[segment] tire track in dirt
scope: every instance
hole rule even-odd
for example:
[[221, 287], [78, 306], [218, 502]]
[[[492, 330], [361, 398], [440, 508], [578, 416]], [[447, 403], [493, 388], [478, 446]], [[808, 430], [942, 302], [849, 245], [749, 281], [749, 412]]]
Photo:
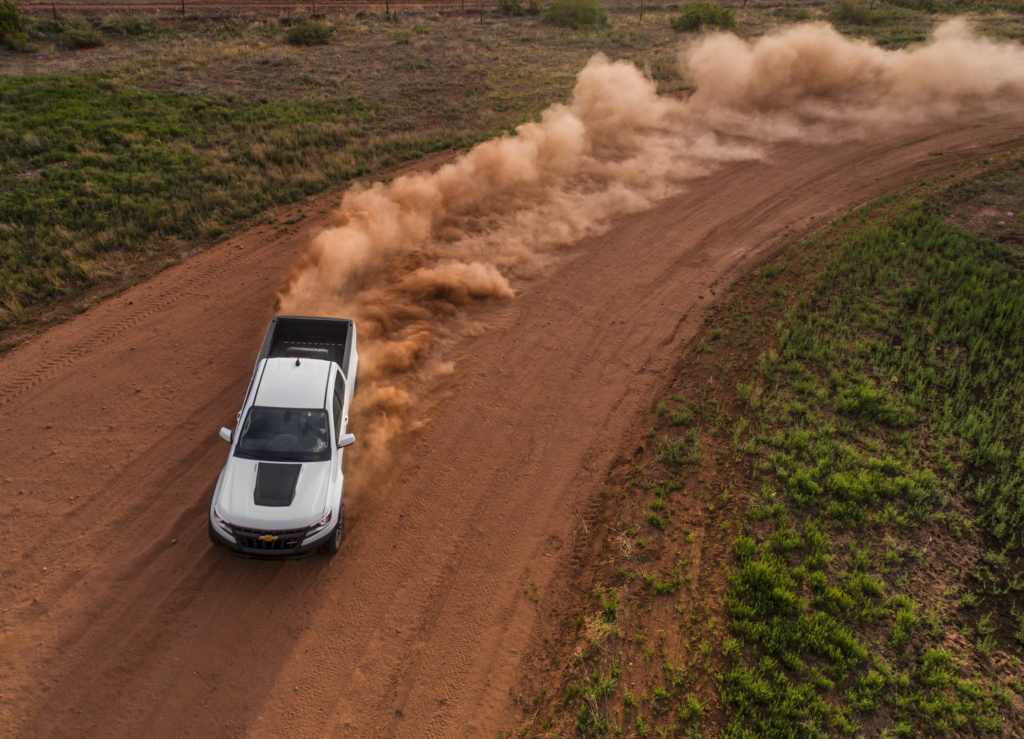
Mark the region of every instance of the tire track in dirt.
[[606, 235], [580, 244], [545, 278], [523, 284], [515, 301], [481, 307], [478, 317], [493, 329], [453, 349], [458, 368], [429, 425], [401, 453], [388, 478], [358, 496], [346, 542], [338, 558], [269, 564], [234, 559], [206, 543], [205, 509], [226, 449], [216, 440], [216, 427], [233, 423], [276, 287], [305, 240], [269, 245], [257, 234], [243, 235], [101, 305], [0, 359], [4, 384], [0, 447], [0, 499], [19, 540], [0, 544], [0, 719], [13, 736], [156, 735], [488, 736], [515, 723], [510, 697], [549, 605], [572, 587], [559, 579], [579, 553], [575, 533], [597, 514], [604, 473], [631, 453], [623, 447], [699, 322], [714, 285], [723, 286], [778, 245], [861, 202], [962, 161], [1023, 144], [1024, 110], [995, 114], [977, 112], [961, 120], [865, 142], [816, 147], [779, 145], [768, 162], [731, 165], [647, 213], [624, 218]]
[[237, 247], [231, 240], [221, 247], [222, 259], [213, 260], [198, 258], [199, 263], [189, 262], [174, 268], [182, 273], [174, 283], [154, 296], [148, 296], [137, 305], [131, 299], [111, 324], [86, 337], [81, 343], [63, 350], [61, 356], [43, 360], [32, 369], [14, 377], [0, 386], [0, 408], [29, 390], [66, 369], [82, 358], [101, 349], [105, 345], [158, 314], [167, 310], [180, 301], [209, 296], [197, 293], [198, 289], [207, 288], [257, 265], [259, 261], [258, 252]]

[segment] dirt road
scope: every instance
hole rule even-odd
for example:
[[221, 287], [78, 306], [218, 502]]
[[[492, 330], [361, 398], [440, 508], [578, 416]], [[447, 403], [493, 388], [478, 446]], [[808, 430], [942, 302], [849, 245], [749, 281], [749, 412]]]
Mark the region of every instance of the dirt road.
[[521, 296], [483, 312], [490, 330], [458, 347], [451, 391], [428, 426], [402, 452], [394, 477], [358, 494], [340, 556], [270, 564], [236, 559], [207, 543], [205, 521], [210, 492], [227, 451], [215, 431], [233, 423], [278, 283], [319, 223], [282, 240], [250, 232], [180, 265], [0, 358], [0, 504], [7, 530], [0, 547], [0, 727], [16, 736], [488, 736], [513, 725], [517, 714], [510, 698], [540, 622], [566, 585], [556, 580], [576, 527], [599, 491], [604, 475], [700, 321], [703, 309], [733, 278], [784, 241], [876, 196], [971, 158], [1024, 144], [1024, 112], [975, 115], [868, 142], [775, 148], [770, 162], [729, 165], [656, 209], [620, 220], [608, 234], [572, 249], [549, 276], [521, 286]]

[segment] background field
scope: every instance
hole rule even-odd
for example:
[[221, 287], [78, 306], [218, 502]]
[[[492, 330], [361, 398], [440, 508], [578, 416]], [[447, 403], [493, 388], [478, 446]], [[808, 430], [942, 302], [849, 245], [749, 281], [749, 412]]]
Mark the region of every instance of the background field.
[[[286, 33], [311, 15], [307, 8], [249, 11], [245, 5], [180, 14], [77, 12], [66, 3], [26, 19], [23, 52], [0, 46], [0, 347], [10, 346], [34, 331], [238, 231], [262, 222], [278, 232], [293, 227], [273, 209], [362, 177], [375, 177], [399, 164], [507, 132], [567, 96], [584, 61], [596, 52], [637, 62], [667, 92], [686, 88], [674, 61], [681, 37], [669, 27], [678, 7], [618, 6], [604, 29], [576, 31], [553, 26], [536, 17], [447, 10], [328, 12], [321, 20], [330, 26], [330, 44], [301, 47], [285, 43]], [[741, 36], [755, 36], [783, 22], [827, 19], [844, 31], [894, 48], [923, 39], [936, 21], [966, 11], [983, 33], [1010, 38], [1024, 38], [1024, 9], [1019, 2], [950, 3], [901, 0], [897, 3], [753, 3], [735, 6]]]

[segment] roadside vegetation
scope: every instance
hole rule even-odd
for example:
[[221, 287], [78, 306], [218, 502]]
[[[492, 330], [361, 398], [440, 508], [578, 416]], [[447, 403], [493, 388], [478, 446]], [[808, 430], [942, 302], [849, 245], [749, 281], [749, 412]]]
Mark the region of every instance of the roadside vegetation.
[[879, 736], [1016, 735], [1024, 731], [1024, 526], [1024, 216], [1024, 152], [870, 204], [794, 247], [753, 276], [713, 312], [669, 393], [656, 403], [636, 456], [613, 474], [604, 497], [603, 549], [581, 604], [563, 617], [566, 652], [551, 664], [557, 679], [534, 685], [524, 736]]

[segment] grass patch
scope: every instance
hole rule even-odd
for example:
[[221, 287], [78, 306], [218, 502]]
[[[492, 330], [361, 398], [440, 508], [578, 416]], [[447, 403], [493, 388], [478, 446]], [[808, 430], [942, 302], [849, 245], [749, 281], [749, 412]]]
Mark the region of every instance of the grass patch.
[[[759, 419], [769, 443], [754, 460], [754, 475], [770, 498], [784, 502], [776, 515], [751, 524], [750, 534], [735, 540], [737, 565], [727, 594], [731, 631], [742, 643], [725, 678], [723, 698], [733, 711], [725, 735], [747, 731], [784, 735], [794, 723], [826, 733], [856, 733], [881, 721], [903, 735], [933, 735], [956, 729], [980, 733], [1005, 730], [1014, 700], [993, 674], [992, 655], [1001, 648], [1017, 651], [1009, 625], [1001, 632], [987, 613], [970, 624], [955, 602], [933, 589], [937, 580], [959, 589], [965, 576], [1015, 609], [1024, 598], [1016, 573], [1021, 563], [1024, 466], [1020, 430], [1024, 425], [1024, 402], [1012, 388], [1024, 372], [1024, 262], [1016, 252], [946, 223], [959, 184], [939, 190], [938, 202], [914, 198], [885, 202], [849, 218], [806, 248], [832, 255], [811, 289], [782, 320], [777, 347], [763, 356], [757, 379], [766, 385]], [[918, 542], [922, 556], [911, 563], [883, 554], [897, 540]], [[939, 538], [942, 550], [962, 553], [933, 560], [923, 542]], [[934, 610], [928, 629], [922, 629], [922, 594]], [[950, 639], [963, 629], [973, 641]], [[979, 545], [988, 552], [962, 559]], [[825, 387], [825, 393], [809, 394], [805, 387]], [[788, 410], [797, 402], [804, 408], [798, 415]], [[968, 517], [981, 529], [971, 534]]]
[[[0, 313], [0, 323], [12, 320], [23, 307], [42, 296], [53, 298], [104, 277], [111, 258], [160, 250], [170, 244], [201, 243], [220, 238], [227, 223], [248, 218], [277, 203], [290, 201], [366, 171], [369, 163], [341, 144], [348, 135], [373, 124], [379, 112], [355, 97], [249, 107], [238, 98], [141, 91], [120, 86], [114, 79], [98, 76], [0, 79], [0, 95], [19, 104], [0, 108], [0, 150], [8, 154], [0, 178], [0, 211], [5, 215], [0, 234], [0, 284], [6, 313]], [[378, 148], [378, 155], [416, 156], [443, 142], [408, 139]]]

